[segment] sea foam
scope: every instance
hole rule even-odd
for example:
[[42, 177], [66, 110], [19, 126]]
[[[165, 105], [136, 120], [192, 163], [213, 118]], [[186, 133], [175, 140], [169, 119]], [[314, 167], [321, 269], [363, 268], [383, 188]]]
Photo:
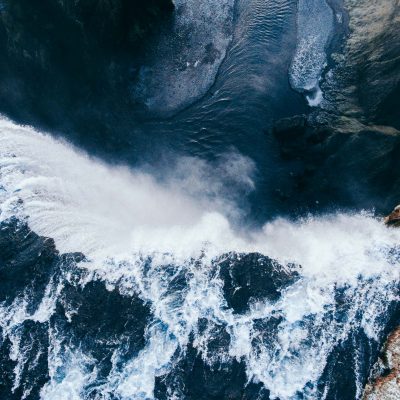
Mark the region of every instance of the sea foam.
[[[81, 350], [68, 346], [62, 332], [50, 331], [49, 358], [50, 381], [41, 389], [42, 399], [68, 398], [81, 399], [96, 386], [106, 399], [112, 394], [121, 399], [154, 399], [155, 379], [172, 371], [177, 357], [183, 357], [193, 334], [193, 345], [208, 364], [213, 365], [235, 359], [245, 362], [248, 380], [262, 383], [274, 399], [318, 398], [317, 384], [335, 346], [349, 338], [354, 329], [361, 329], [371, 341], [381, 341], [389, 304], [397, 300], [400, 232], [387, 228], [369, 212], [333, 214], [294, 221], [279, 219], [267, 223], [259, 230], [237, 233], [224, 205], [233, 206], [231, 202], [192, 192], [174, 179], [161, 181], [141, 170], [107, 165], [61, 141], [27, 127], [22, 127], [3, 119], [0, 123], [0, 179], [1, 221], [14, 216], [26, 221], [35, 233], [53, 238], [60, 252], [84, 251], [87, 260], [80, 265], [86, 272], [82, 285], [95, 279], [104, 282], [109, 290], [116, 288], [126, 297], [136, 293], [152, 309], [152, 321], [145, 331], [146, 344], [136, 357], [124, 361], [118, 351], [113, 354], [112, 366], [106, 381], [96, 382], [95, 361]], [[212, 272], [222, 256], [232, 252], [236, 254], [257, 252], [275, 259], [283, 266], [293, 265], [300, 278], [287, 288], [275, 303], [267, 300], [252, 303], [248, 311], [238, 314], [228, 307], [222, 290], [223, 282]], [[53, 313], [62, 282], [57, 282], [45, 294], [38, 312], [30, 314], [26, 305], [27, 299], [16, 299], [12, 305], [1, 305], [1, 327], [13, 346], [13, 356], [16, 361], [15, 386], [19, 385], [19, 375], [25, 361], [23, 349], [19, 347], [19, 325], [28, 318], [45, 323]], [[219, 327], [230, 336], [230, 345], [210, 354], [206, 346]], [[272, 319], [281, 321], [267, 339], [257, 322]], [[175, 289], [174, 280], [181, 273], [185, 278], [184, 288]], [[178, 388], [171, 388], [171, 398], [185, 398]], [[209, 328], [202, 332], [198, 327], [199, 320], [208, 320]], [[335, 299], [339, 290], [343, 300], [340, 306]], [[238, 177], [239, 181], [249, 184], [248, 177]], [[183, 181], [190, 182], [188, 175]]]

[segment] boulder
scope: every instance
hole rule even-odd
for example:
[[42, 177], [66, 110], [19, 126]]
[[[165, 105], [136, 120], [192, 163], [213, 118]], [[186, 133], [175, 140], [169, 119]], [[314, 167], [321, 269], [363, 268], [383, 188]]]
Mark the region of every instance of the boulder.
[[188, 400], [246, 400], [269, 399], [269, 395], [268, 391], [264, 389], [262, 383], [249, 382], [246, 373], [246, 367], [243, 361], [231, 360], [233, 361], [212, 365], [208, 364], [190, 343], [184, 357], [180, 360], [168, 374], [156, 378], [155, 393], [156, 399], [161, 400], [171, 399], [173, 393]]
[[387, 226], [396, 227], [400, 227], [400, 205], [399, 205], [395, 207], [391, 214], [390, 214], [386, 217], [384, 221]]
[[299, 276], [293, 266], [283, 266], [276, 261], [257, 253], [243, 254], [232, 253], [227, 256], [226, 259], [218, 262], [219, 274], [224, 283], [223, 288], [225, 298], [229, 307], [233, 309], [235, 313], [243, 313], [250, 309], [251, 302], [263, 301], [267, 300], [273, 302], [279, 299], [283, 290], [297, 280]]

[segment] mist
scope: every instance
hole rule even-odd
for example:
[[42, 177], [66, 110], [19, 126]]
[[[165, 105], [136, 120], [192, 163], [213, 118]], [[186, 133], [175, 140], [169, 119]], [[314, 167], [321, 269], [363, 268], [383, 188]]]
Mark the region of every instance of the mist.
[[[239, 204], [245, 202], [241, 195], [251, 192], [255, 187], [252, 177], [256, 168], [251, 160], [234, 151], [222, 155], [219, 161], [212, 163], [193, 157], [179, 157], [155, 176], [151, 174], [152, 166], [146, 165], [135, 169], [120, 165], [110, 166], [78, 150], [66, 142], [36, 131], [29, 127], [22, 127], [2, 119], [0, 127], [0, 163], [3, 185], [1, 195], [2, 199], [1, 220], [16, 215], [27, 220], [31, 228], [44, 236], [54, 238], [59, 250], [65, 252], [82, 251], [90, 255], [92, 251], [116, 246], [119, 250], [137, 248], [145, 242], [170, 242], [172, 231], [183, 237], [174, 237], [176, 241], [197, 235], [191, 230], [211, 219], [226, 227], [230, 224], [226, 221], [237, 221], [243, 214]], [[209, 240], [209, 235], [214, 235], [213, 230], [202, 227], [199, 241]]]

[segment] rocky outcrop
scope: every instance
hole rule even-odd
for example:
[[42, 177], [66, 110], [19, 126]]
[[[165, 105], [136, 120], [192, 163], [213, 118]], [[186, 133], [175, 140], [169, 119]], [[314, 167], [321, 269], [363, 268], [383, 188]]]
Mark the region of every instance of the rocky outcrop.
[[400, 2], [396, 0], [385, 0], [378, 3], [367, 0], [344, 0], [344, 6], [349, 15], [349, 29], [350, 33], [342, 52], [333, 55], [335, 66], [331, 73], [330, 81], [324, 88], [334, 103], [334, 109], [340, 113], [352, 117], [356, 117], [368, 123], [372, 121], [376, 124], [391, 125], [400, 129], [400, 116], [398, 112], [398, 101], [400, 94]]
[[243, 254], [235, 254], [228, 255], [226, 259], [218, 264], [219, 274], [224, 283], [223, 289], [225, 298], [229, 307], [233, 309], [235, 313], [242, 313], [249, 310], [251, 303], [264, 300], [275, 301], [279, 299], [283, 290], [297, 280], [299, 276], [297, 272], [289, 266], [285, 267], [280, 264], [276, 261], [257, 253]]
[[[314, 110], [308, 117], [300, 116], [276, 123], [273, 132], [279, 144], [282, 158], [290, 165], [288, 172], [292, 177], [292, 187], [286, 188], [279, 194], [293, 207], [329, 207], [334, 205], [331, 199], [335, 199], [335, 207], [375, 208], [378, 204], [378, 211], [385, 212], [400, 197], [400, 179], [395, 171], [400, 167], [398, 154], [400, 149], [400, 116], [398, 109], [400, 98], [400, 0], [385, 0], [378, 4], [365, 0], [345, 0], [343, 4], [349, 20], [348, 35], [343, 46], [335, 46], [336, 53], [332, 55], [329, 70], [322, 84], [325, 99], [322, 109]], [[294, 198], [297, 203], [287, 200]]]
[[397, 205], [390, 215], [388, 215], [385, 219], [385, 223], [387, 226], [396, 227], [400, 227], [400, 205]]
[[366, 387], [362, 400], [398, 400], [400, 397], [400, 326], [390, 335], [383, 349], [382, 354], [376, 366], [376, 368], [379, 372]]
[[[382, 350], [381, 355], [378, 360], [373, 369], [369, 383], [366, 385], [362, 400], [396, 400], [400, 398], [400, 327], [397, 327], [389, 336]], [[385, 224], [390, 227], [400, 227], [400, 205], [394, 208], [392, 213], [385, 218]]]

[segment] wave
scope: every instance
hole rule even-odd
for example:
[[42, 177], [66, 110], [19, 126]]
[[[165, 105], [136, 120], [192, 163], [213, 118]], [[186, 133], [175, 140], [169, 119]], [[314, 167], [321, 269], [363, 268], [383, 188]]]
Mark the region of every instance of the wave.
[[[138, 169], [106, 165], [47, 135], [2, 119], [0, 129], [0, 181], [1, 219], [2, 274], [10, 274], [11, 288], [4, 286], [0, 312], [2, 339], [11, 369], [11, 391], [26, 399], [36, 390], [42, 399], [79, 399], [228, 398], [250, 390], [265, 399], [323, 399], [339, 385], [334, 368], [349, 369], [355, 393], [346, 398], [360, 397], [372, 361], [359, 356], [359, 347], [378, 348], [398, 300], [400, 241], [400, 232], [387, 228], [369, 212], [333, 214], [294, 221], [275, 219], [258, 230], [239, 232], [231, 221], [241, 212], [219, 180], [201, 163], [205, 175], [186, 159], [183, 178], [176, 179], [176, 169], [164, 181]], [[253, 187], [251, 161], [236, 155], [231, 166], [220, 166], [218, 171], [249, 190]], [[340, 360], [343, 349], [353, 358], [347, 368]], [[219, 190], [209, 190], [214, 184]]]

